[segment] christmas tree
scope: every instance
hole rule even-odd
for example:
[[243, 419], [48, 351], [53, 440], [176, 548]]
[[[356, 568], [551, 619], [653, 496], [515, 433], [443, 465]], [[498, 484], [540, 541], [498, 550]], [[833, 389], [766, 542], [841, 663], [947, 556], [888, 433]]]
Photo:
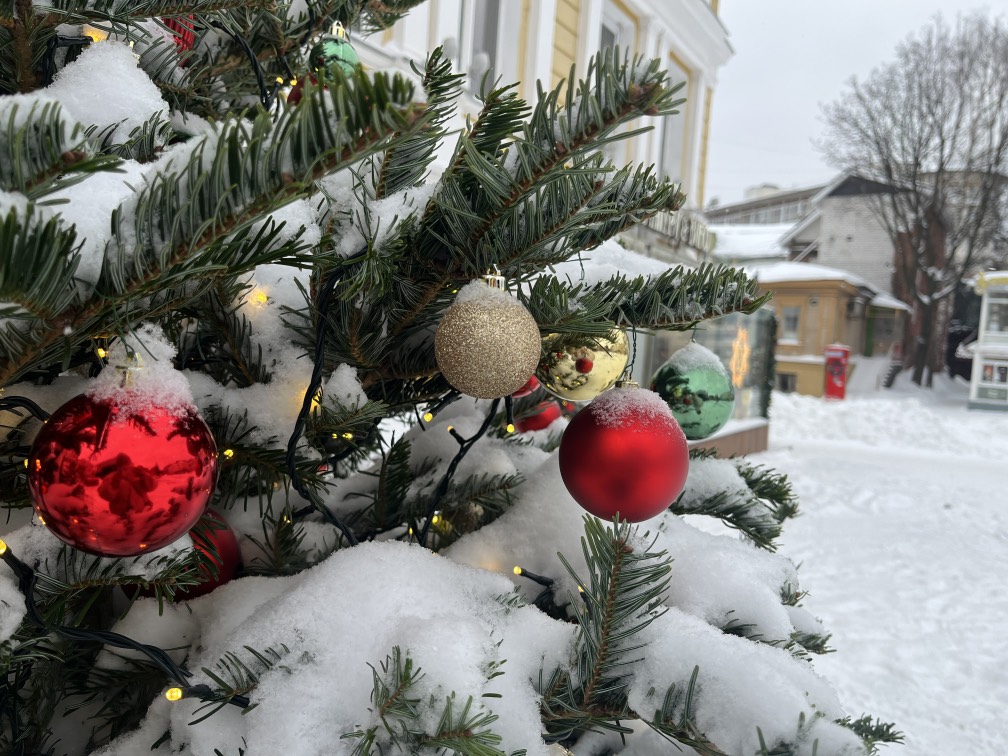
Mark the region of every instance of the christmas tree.
[[[897, 736], [889, 725], [848, 716], [809, 658], [827, 650], [827, 633], [804, 608], [794, 565], [774, 551], [774, 540], [798, 508], [785, 476], [740, 460], [689, 453], [668, 403], [647, 390], [623, 384], [636, 330], [685, 330], [724, 313], [753, 312], [766, 302], [744, 273], [712, 265], [591, 279], [591, 254], [638, 221], [682, 207], [684, 193], [645, 166], [614, 167], [601, 148], [647, 119], [674, 117], [682, 98], [659, 63], [604, 50], [584, 73], [526, 103], [508, 83], [483, 81], [480, 110], [460, 133], [448, 133], [462, 83], [441, 50], [416, 63], [414, 76], [363, 69], [344, 29], [380, 30], [418, 1], [309, 0], [301, 2], [15, 0], [0, 7], [0, 364], [3, 415], [2, 500], [7, 514], [0, 544], [0, 752], [15, 754], [436, 754], [864, 753]], [[683, 396], [683, 380], [665, 375], [692, 412], [731, 399], [721, 388]], [[557, 409], [590, 399], [569, 422]]]

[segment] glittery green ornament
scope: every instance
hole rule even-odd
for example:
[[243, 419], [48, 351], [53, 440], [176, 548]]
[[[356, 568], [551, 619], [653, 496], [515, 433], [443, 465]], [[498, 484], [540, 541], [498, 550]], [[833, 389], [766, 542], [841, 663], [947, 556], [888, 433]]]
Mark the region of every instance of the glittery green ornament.
[[730, 375], [716, 355], [708, 349], [692, 341], [685, 347], [679, 350], [656, 371], [651, 381], [651, 389], [659, 394], [667, 403], [688, 439], [693, 440], [707, 438], [721, 428], [731, 417], [734, 407], [735, 394]]
[[309, 57], [309, 63], [315, 71], [331, 71], [334, 66], [338, 66], [345, 75], [351, 75], [360, 62], [357, 52], [353, 48], [345, 31], [341, 25], [337, 25], [334, 34], [324, 37], [312, 47]]

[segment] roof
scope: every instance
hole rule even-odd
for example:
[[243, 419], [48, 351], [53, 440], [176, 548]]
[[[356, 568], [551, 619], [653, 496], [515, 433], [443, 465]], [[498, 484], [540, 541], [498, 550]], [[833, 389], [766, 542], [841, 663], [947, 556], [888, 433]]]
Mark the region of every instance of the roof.
[[821, 215], [821, 211], [814, 206], [805, 216], [796, 223], [790, 226], [780, 237], [779, 242], [782, 246], [786, 245], [801, 233], [807, 229], [816, 221], [820, 219]]
[[716, 242], [712, 254], [715, 258], [728, 259], [742, 259], [776, 257], [786, 257], [786, 251], [779, 243], [780, 236], [793, 224], [785, 223], [781, 224], [739, 224], [713, 225], [708, 227], [716, 236]]
[[874, 307], [903, 310], [909, 312], [913, 309], [905, 302], [885, 293], [878, 293], [871, 300], [870, 305]]
[[760, 283], [777, 283], [811, 281], [824, 281], [837, 280], [846, 282], [855, 287], [864, 288], [874, 291], [876, 290], [864, 280], [846, 271], [812, 263], [790, 262], [777, 262], [769, 264], [748, 267], [746, 272]]

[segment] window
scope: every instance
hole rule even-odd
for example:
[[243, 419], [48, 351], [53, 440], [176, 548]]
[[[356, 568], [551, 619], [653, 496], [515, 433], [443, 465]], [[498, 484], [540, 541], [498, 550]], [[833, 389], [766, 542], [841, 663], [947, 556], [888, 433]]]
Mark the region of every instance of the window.
[[470, 87], [474, 90], [479, 90], [485, 74], [488, 85], [497, 75], [499, 12], [499, 0], [483, 0], [473, 3], [472, 54], [470, 69]]
[[989, 303], [987, 316], [986, 331], [989, 333], [999, 333], [1008, 332], [1008, 300], [1002, 301], [993, 300]]
[[793, 393], [796, 389], [797, 378], [796, 374], [786, 373], [776, 373], [776, 389], [784, 393]]
[[[660, 160], [661, 176], [675, 182], [683, 181], [686, 168], [687, 116], [688, 102], [679, 106], [679, 114], [663, 117], [662, 153]], [[688, 84], [679, 92], [680, 96], [686, 97], [689, 89], [689, 71], [674, 58], [668, 64], [670, 83], [675, 84], [684, 81]], [[741, 222], [752, 222], [749, 218]]]
[[799, 328], [801, 307], [796, 306], [790, 307], [781, 307], [781, 327], [780, 340], [799, 341]]

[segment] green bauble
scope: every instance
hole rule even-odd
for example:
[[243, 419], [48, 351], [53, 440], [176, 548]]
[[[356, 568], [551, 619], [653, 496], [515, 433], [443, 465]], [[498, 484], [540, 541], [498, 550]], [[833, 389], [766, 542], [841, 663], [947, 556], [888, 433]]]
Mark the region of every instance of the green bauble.
[[688, 439], [693, 440], [707, 438], [725, 425], [732, 415], [735, 397], [731, 377], [717, 356], [707, 348], [693, 342], [679, 350], [656, 371], [651, 381], [651, 389], [659, 394], [667, 403]]
[[347, 39], [336, 36], [326, 36], [311, 48], [309, 59], [310, 64], [315, 71], [331, 71], [334, 66], [338, 66], [346, 76], [350, 76], [361, 62], [355, 50]]

